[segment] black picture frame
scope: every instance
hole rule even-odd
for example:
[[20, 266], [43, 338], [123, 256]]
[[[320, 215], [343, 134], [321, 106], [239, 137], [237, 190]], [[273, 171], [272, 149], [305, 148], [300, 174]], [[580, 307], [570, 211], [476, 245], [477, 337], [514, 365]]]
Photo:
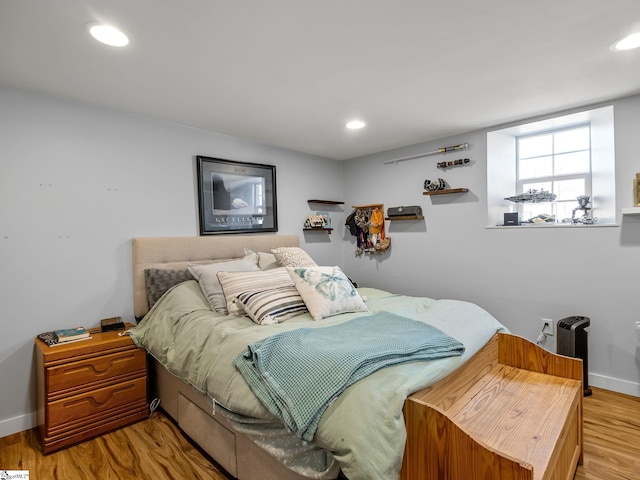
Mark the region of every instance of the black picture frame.
[[197, 164], [200, 235], [240, 233], [278, 232], [277, 217], [276, 169], [273, 165], [257, 164], [203, 156], [197, 156]]

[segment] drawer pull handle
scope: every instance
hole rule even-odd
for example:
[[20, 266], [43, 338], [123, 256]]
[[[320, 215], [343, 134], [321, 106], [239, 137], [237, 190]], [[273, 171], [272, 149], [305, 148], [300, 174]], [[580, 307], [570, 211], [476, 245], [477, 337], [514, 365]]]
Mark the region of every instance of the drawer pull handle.
[[86, 371], [93, 371], [97, 375], [102, 375], [112, 370], [116, 364], [121, 363], [127, 363], [132, 361], [135, 359], [135, 355], [129, 355], [125, 357], [121, 356], [115, 359], [111, 359], [107, 362], [105, 364], [103, 368], [99, 368], [99, 367], [93, 364], [88, 364], [72, 368], [67, 369], [65, 372], [66, 375], [73, 375], [79, 372]]
[[128, 385], [108, 391], [106, 395], [102, 395], [105, 397], [102, 401], [96, 398], [96, 394], [89, 396], [67, 403], [66, 402], [66, 407], [73, 407], [80, 404], [92, 403], [95, 407], [99, 407], [105, 404], [110, 402], [115, 395], [119, 394], [131, 389], [135, 388], [135, 384], [128, 384]]

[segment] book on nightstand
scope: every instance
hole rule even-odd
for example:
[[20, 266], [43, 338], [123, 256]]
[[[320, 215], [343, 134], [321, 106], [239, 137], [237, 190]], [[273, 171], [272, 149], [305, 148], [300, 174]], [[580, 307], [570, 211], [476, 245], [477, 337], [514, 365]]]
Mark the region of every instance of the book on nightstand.
[[39, 339], [49, 346], [64, 345], [73, 342], [90, 339], [91, 337], [90, 333], [82, 327], [78, 327], [71, 329], [61, 329], [49, 332], [45, 332], [38, 335]]
[[59, 329], [54, 331], [59, 343], [63, 343], [71, 341], [89, 338], [90, 336], [89, 332], [83, 327], [77, 327], [75, 328], [63, 329]]

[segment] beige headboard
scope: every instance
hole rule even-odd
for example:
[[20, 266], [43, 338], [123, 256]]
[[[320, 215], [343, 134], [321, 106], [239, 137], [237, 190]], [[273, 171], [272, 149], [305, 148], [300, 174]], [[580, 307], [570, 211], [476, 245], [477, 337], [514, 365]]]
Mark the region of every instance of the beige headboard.
[[299, 237], [295, 235], [240, 235], [218, 236], [178, 237], [132, 238], [132, 245], [134, 313], [136, 318], [141, 318], [148, 312], [149, 308], [146, 291], [144, 270], [150, 268], [164, 268], [171, 269], [186, 268], [189, 264], [206, 263], [227, 259], [243, 257], [245, 248], [257, 251], [268, 252], [273, 248], [285, 246], [299, 246]]

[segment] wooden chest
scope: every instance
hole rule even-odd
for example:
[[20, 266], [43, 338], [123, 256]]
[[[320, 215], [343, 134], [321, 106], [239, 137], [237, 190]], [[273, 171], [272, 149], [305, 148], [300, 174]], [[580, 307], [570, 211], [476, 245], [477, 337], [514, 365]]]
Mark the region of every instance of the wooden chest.
[[129, 336], [119, 336], [117, 331], [102, 333], [96, 329], [91, 331], [92, 339], [51, 347], [36, 338], [37, 417], [43, 452], [47, 454], [145, 418], [148, 414], [147, 397], [147, 372], [146, 351], [136, 348]]

